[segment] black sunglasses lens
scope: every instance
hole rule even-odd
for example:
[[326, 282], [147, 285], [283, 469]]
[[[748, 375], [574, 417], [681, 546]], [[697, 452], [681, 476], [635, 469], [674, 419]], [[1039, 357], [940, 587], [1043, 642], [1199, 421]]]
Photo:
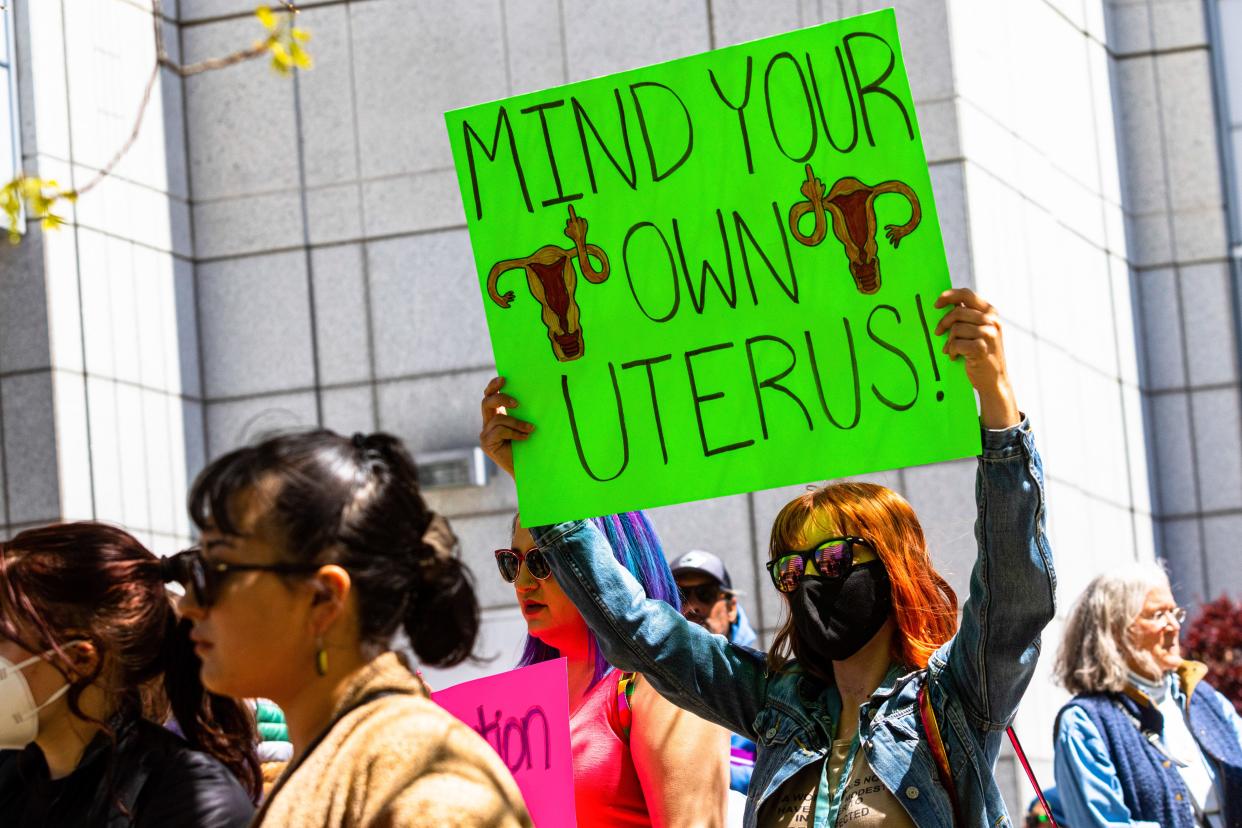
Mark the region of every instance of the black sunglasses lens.
[[700, 584], [683, 587], [678, 587], [682, 604], [692, 601], [697, 603], [710, 605], [714, 604], [720, 593], [719, 588], [712, 584]]
[[206, 565], [198, 554], [191, 554], [187, 562], [188, 587], [193, 593], [195, 601], [201, 608], [207, 608], [213, 605], [215, 601], [215, 584], [210, 578]]
[[551, 575], [551, 569], [547, 559], [543, 551], [536, 548], [527, 553], [525, 560], [528, 570], [532, 577], [542, 581]]
[[842, 539], [827, 543], [815, 550], [814, 554], [815, 566], [821, 576], [828, 578], [839, 578], [847, 573], [852, 563], [852, 544], [848, 541]]
[[503, 579], [510, 583], [516, 582], [521, 563], [517, 555], [511, 550], [502, 550], [497, 553], [496, 558], [498, 568]]

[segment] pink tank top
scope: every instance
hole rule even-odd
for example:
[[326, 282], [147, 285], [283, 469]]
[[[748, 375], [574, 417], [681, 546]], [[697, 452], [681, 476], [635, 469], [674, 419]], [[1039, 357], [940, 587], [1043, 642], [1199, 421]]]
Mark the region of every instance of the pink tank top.
[[608, 673], [585, 695], [580, 707], [570, 715], [571, 742], [573, 754], [576, 815], [579, 828], [602, 826], [621, 828], [638, 827], [649, 828], [651, 821], [629, 747], [629, 743], [618, 716], [618, 684], [621, 674], [615, 670]]

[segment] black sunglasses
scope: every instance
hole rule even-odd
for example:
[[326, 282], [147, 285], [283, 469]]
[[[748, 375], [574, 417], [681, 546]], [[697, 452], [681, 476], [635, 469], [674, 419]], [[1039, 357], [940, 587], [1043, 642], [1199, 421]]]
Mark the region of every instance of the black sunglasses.
[[844, 578], [852, 568], [854, 557], [854, 546], [862, 546], [872, 550], [871, 544], [864, 539], [852, 536], [827, 538], [812, 550], [794, 551], [771, 560], [766, 565], [774, 585], [781, 592], [790, 593], [796, 590], [808, 572], [808, 564], [813, 564], [815, 576], [831, 579]]
[[205, 609], [211, 607], [218, 599], [224, 581], [232, 574], [249, 571], [266, 572], [284, 575], [297, 574], [308, 574], [318, 571], [319, 566], [312, 564], [279, 563], [273, 564], [242, 564], [205, 560], [201, 548], [192, 548], [163, 559], [161, 563], [164, 581], [180, 583], [191, 594], [198, 606]]
[[538, 580], [547, 579], [551, 574], [551, 568], [543, 551], [538, 547], [533, 547], [524, 553], [510, 548], [495, 549], [495, 556], [498, 568], [503, 579], [510, 583], [514, 583], [518, 578], [521, 566], [524, 561], [531, 576]]
[[718, 583], [704, 583], [686, 587], [678, 586], [681, 601], [683, 605], [693, 599], [697, 603], [708, 605], [713, 605], [723, 594], [727, 594]]

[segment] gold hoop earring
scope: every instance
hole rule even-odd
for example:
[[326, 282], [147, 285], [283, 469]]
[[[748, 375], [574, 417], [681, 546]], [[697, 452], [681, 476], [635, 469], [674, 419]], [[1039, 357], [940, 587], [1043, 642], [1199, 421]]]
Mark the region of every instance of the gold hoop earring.
[[316, 648], [315, 665], [316, 673], [320, 676], [326, 676], [328, 671], [328, 655], [323, 643], [322, 636], [316, 639]]

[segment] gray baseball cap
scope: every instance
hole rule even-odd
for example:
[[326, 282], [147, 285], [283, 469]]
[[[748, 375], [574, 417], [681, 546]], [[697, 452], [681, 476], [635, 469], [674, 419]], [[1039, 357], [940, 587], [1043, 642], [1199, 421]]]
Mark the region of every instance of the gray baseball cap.
[[674, 576], [684, 572], [696, 572], [708, 575], [718, 581], [725, 590], [733, 592], [730, 576], [722, 561], [714, 554], [701, 550], [691, 550], [670, 563], [670, 568]]

